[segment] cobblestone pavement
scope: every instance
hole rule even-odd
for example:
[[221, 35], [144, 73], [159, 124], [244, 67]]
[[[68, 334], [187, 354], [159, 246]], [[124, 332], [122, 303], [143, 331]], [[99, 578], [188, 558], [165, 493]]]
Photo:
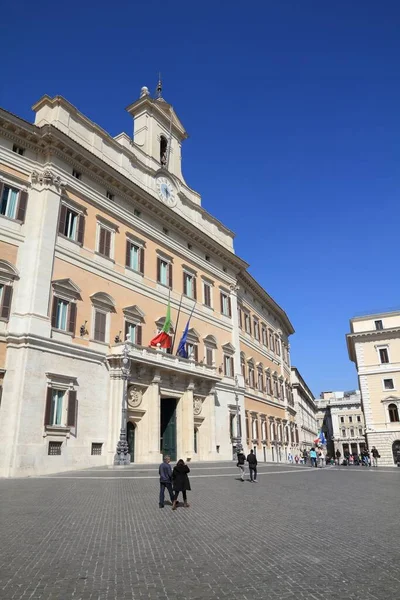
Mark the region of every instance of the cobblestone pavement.
[[260, 465], [258, 484], [241, 483], [232, 463], [192, 465], [190, 508], [181, 507], [174, 513], [168, 505], [159, 510], [157, 473], [154, 467], [133, 467], [123, 471], [104, 468], [39, 478], [0, 481], [0, 599], [83, 600], [123, 600], [132, 599], [173, 600], [217, 599], [318, 600], [396, 600], [400, 598], [399, 503], [400, 469], [329, 468], [315, 469], [285, 465]]

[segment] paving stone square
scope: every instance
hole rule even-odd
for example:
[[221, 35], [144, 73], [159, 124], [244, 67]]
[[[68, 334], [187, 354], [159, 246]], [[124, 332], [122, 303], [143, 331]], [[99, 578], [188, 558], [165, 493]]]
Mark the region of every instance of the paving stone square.
[[329, 468], [323, 469], [284, 465], [259, 465], [259, 483], [241, 482], [233, 463], [209, 464], [192, 465], [191, 477], [190, 508], [179, 507], [174, 513], [169, 505], [158, 508], [158, 482], [156, 466], [133, 466], [124, 470], [102, 468], [38, 478], [0, 480], [0, 599], [75, 600], [118, 600], [137, 599], [166, 600], [235, 599], [306, 600], [383, 600], [400, 598], [399, 507], [400, 469]]

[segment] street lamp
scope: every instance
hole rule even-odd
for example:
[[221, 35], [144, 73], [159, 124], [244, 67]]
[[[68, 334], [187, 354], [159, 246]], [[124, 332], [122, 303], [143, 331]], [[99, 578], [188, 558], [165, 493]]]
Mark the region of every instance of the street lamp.
[[126, 434], [127, 404], [127, 395], [128, 379], [130, 372], [130, 366], [131, 360], [129, 356], [130, 349], [126, 341], [122, 351], [121, 368], [123, 383], [122, 410], [121, 408], [121, 421], [120, 438], [117, 444], [116, 452], [114, 460], [114, 465], [126, 466], [130, 464], [130, 457]]
[[236, 453], [241, 452], [243, 448], [241, 441], [241, 433], [239, 415], [239, 396], [238, 392], [239, 386], [238, 381], [238, 377], [236, 374], [235, 379], [235, 391], [236, 413], [236, 437], [233, 437], [232, 440], [233, 443], [236, 447]]

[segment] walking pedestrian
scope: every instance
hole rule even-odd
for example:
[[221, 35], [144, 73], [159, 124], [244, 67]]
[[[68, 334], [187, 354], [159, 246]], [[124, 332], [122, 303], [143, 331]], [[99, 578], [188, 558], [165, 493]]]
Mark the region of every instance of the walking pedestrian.
[[288, 454], [288, 461], [291, 465], [293, 462], [293, 456], [290, 451]]
[[250, 480], [252, 482], [256, 483], [257, 481], [257, 459], [254, 453], [253, 448], [252, 450], [251, 448], [250, 453], [247, 457], [247, 461], [249, 466]]
[[304, 462], [305, 466], [307, 464], [308, 454], [308, 453], [305, 447], [302, 454], [302, 455]]
[[172, 479], [174, 494], [172, 509], [176, 511], [178, 504], [178, 497], [180, 492], [182, 492], [183, 499], [185, 508], [190, 506], [187, 501], [187, 496], [186, 492], [191, 490], [190, 483], [188, 476], [190, 470], [183, 460], [184, 459], [179, 459], [176, 466], [174, 468], [172, 474]]
[[318, 459], [319, 467], [322, 468], [325, 466], [325, 457], [323, 449], [320, 448], [318, 452]]
[[340, 465], [341, 453], [339, 449], [337, 449], [335, 454], [336, 458], [336, 464], [339, 466]]
[[166, 455], [163, 462], [159, 467], [160, 482], [159, 505], [160, 508], [164, 508], [164, 503], [165, 489], [168, 490], [171, 502], [172, 504], [174, 499], [173, 495], [172, 482], [172, 469], [170, 463], [170, 457]]
[[375, 446], [373, 446], [371, 451], [372, 457], [372, 465], [373, 467], [377, 467], [378, 465], [378, 458], [380, 458], [380, 455], [378, 451]]
[[246, 458], [243, 452], [239, 451], [237, 454], [237, 467], [239, 468], [241, 481], [244, 482], [245, 476], [245, 462]]
[[315, 448], [313, 447], [310, 451], [309, 456], [310, 454], [311, 467], [317, 467], [317, 454]]

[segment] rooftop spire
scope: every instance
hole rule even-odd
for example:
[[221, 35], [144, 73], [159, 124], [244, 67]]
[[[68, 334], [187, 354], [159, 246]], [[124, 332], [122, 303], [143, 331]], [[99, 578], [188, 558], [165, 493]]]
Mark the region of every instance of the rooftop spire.
[[159, 73], [159, 77], [157, 86], [156, 91], [156, 97], [157, 99], [162, 98], [162, 86], [161, 73]]

